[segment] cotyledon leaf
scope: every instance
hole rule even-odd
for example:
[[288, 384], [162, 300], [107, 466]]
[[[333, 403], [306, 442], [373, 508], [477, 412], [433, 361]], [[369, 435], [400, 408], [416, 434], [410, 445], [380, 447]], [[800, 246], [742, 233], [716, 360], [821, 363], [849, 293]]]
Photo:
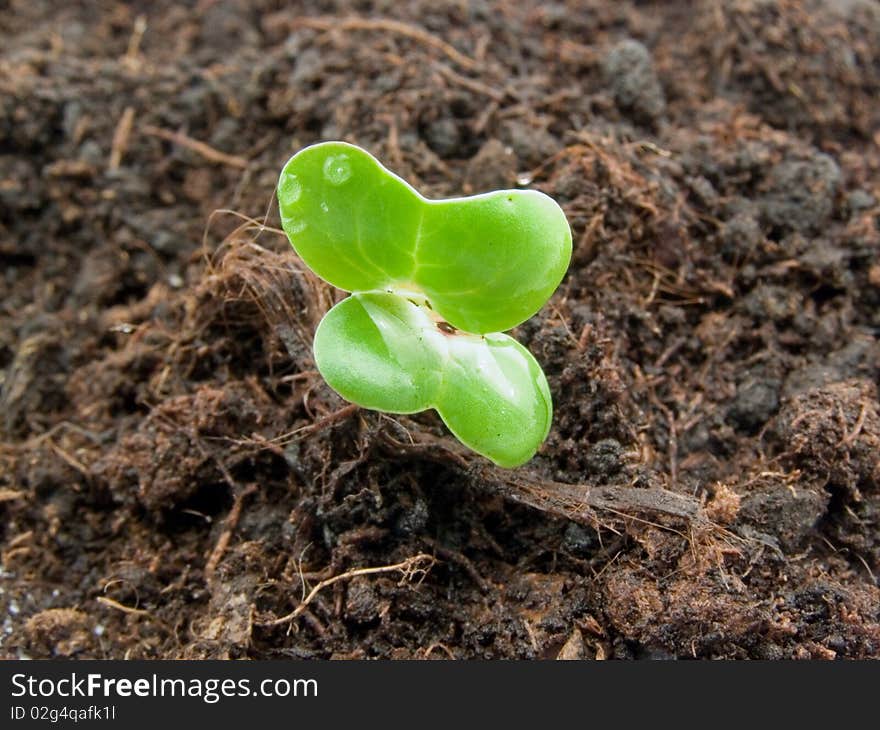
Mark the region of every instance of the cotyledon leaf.
[[412, 413], [434, 407], [455, 436], [470, 448], [504, 467], [516, 467], [531, 458], [547, 435], [552, 418], [552, 402], [546, 378], [531, 354], [510, 336], [497, 333], [484, 336], [446, 331], [429, 310], [395, 294], [380, 292], [357, 293], [337, 304], [323, 319], [316, 333], [314, 347], [317, 366], [323, 377], [342, 397], [363, 407], [395, 413]]
[[340, 142], [325, 142], [305, 148], [288, 161], [280, 175], [278, 191], [282, 225], [298, 254], [313, 271], [333, 285], [350, 292], [383, 290], [426, 297], [435, 312], [458, 330], [479, 334], [509, 330], [537, 312], [560, 283], [571, 257], [571, 232], [564, 214], [554, 200], [535, 190], [509, 190], [443, 200], [428, 200], [359, 147]]
[[367, 408], [393, 413], [415, 413], [432, 407], [442, 379], [441, 334], [424, 310], [403, 297], [385, 293], [363, 293], [350, 296], [336, 305], [324, 316], [315, 333], [314, 352], [317, 367], [326, 381], [346, 399]]
[[278, 195], [282, 226], [300, 257], [316, 273], [334, 286], [349, 291], [366, 291], [387, 288], [399, 281], [408, 280], [414, 267], [414, 244], [422, 220], [417, 194], [404, 182], [384, 169], [374, 158], [360, 148], [340, 142], [329, 142], [306, 147], [287, 162], [279, 178]]
[[545, 375], [529, 351], [508, 335], [497, 333], [484, 335], [482, 343], [468, 337], [453, 336], [448, 339], [449, 352], [442, 386], [436, 397], [435, 407], [446, 424], [460, 441], [504, 467], [520, 466], [531, 458], [548, 435], [552, 419], [552, 401]]

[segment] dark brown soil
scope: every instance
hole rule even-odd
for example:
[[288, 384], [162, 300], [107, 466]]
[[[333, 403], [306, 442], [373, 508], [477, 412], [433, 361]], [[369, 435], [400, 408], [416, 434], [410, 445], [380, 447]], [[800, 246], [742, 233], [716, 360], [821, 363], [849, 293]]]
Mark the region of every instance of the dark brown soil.
[[[189, 2], [70, 2], [0, 1], [0, 573], [1, 654], [10, 657], [824, 658], [880, 657], [880, 102], [880, 5], [872, 0], [672, 2]], [[318, 377], [309, 351], [313, 327], [339, 294], [309, 275], [278, 230], [272, 190], [283, 162], [305, 144], [337, 137], [360, 144], [430, 195], [448, 196], [522, 184], [545, 191], [563, 204], [573, 227], [576, 251], [567, 278], [544, 311], [515, 332], [547, 370], [557, 410], [551, 435], [535, 460], [515, 472], [497, 469], [456, 445], [433, 414], [397, 419], [347, 406]]]

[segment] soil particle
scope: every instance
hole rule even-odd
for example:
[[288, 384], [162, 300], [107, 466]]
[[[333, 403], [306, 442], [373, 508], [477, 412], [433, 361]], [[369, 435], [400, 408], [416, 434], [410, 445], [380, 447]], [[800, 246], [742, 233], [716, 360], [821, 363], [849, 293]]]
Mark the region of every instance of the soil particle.
[[596, 476], [606, 478], [614, 476], [622, 467], [622, 458], [624, 450], [621, 444], [616, 439], [604, 439], [590, 447], [586, 459], [586, 465]]
[[711, 500], [707, 504], [707, 513], [712, 519], [720, 524], [725, 525], [733, 523], [738, 516], [740, 507], [742, 500], [741, 496], [734, 490], [722, 483], [718, 483], [715, 487]]
[[617, 570], [606, 582], [606, 613], [610, 621], [622, 635], [644, 637], [657, 616], [662, 614], [664, 610], [662, 595], [653, 578], [648, 575], [640, 575], [637, 570]]
[[654, 68], [650, 52], [643, 44], [635, 40], [625, 40], [614, 46], [610, 51], [604, 61], [604, 70], [616, 102], [622, 110], [631, 114], [636, 121], [644, 123], [653, 123], [663, 114], [665, 107], [665, 98]]
[[465, 187], [467, 192], [472, 193], [486, 192], [491, 190], [511, 188], [515, 185], [516, 173], [516, 159], [511, 148], [504, 145], [497, 139], [492, 139], [484, 143], [478, 152], [468, 163], [465, 176]]
[[432, 121], [427, 124], [424, 131], [425, 140], [430, 148], [442, 158], [462, 157], [461, 137], [458, 125], [455, 120], [449, 117], [444, 117]]
[[755, 530], [764, 538], [769, 537], [787, 553], [794, 553], [803, 546], [805, 538], [810, 535], [828, 507], [830, 495], [818, 480], [807, 486], [796, 486], [783, 477], [767, 476], [757, 480], [740, 492], [740, 501], [737, 517], [740, 525], [746, 525]]
[[598, 535], [594, 529], [572, 522], [567, 525], [564, 532], [562, 544], [563, 548], [578, 557], [586, 558], [590, 556], [596, 548], [599, 542]]
[[0, 400], [3, 412], [3, 425], [6, 433], [15, 434], [39, 429], [40, 414], [47, 414], [61, 409], [65, 404], [64, 384], [68, 368], [67, 364], [68, 356], [61, 341], [63, 333], [56, 329], [52, 331], [41, 332], [22, 339], [4, 375]]
[[792, 320], [803, 311], [803, 295], [799, 292], [780, 285], [758, 284], [741, 302], [741, 307], [755, 320], [758, 325], [768, 321], [782, 325]]
[[837, 382], [857, 378], [875, 381], [880, 373], [880, 340], [865, 331], [854, 330], [847, 344], [826, 354], [822, 352], [818, 364], [800, 369], [792, 370], [786, 383], [785, 395]]
[[356, 624], [367, 624], [378, 619], [382, 606], [374, 584], [366, 579], [355, 579], [348, 584], [345, 606], [345, 615], [348, 620]]
[[40, 612], [30, 617], [24, 627], [26, 650], [36, 655], [64, 658], [71, 658], [95, 648], [96, 641], [93, 618], [81, 611], [69, 608], [52, 608]]
[[749, 257], [763, 239], [763, 232], [757, 220], [747, 212], [738, 212], [725, 223], [721, 233], [721, 237], [723, 244], [722, 253], [729, 261], [743, 260]]
[[848, 193], [845, 200], [845, 205], [851, 216], [866, 210], [873, 208], [876, 204], [876, 200], [871, 194], [864, 190], [857, 189]]
[[775, 413], [779, 406], [779, 396], [781, 384], [777, 379], [750, 379], [738, 385], [736, 395], [727, 413], [727, 418], [735, 428], [749, 434], [753, 434], [760, 430]]
[[530, 124], [518, 119], [507, 120], [502, 126], [500, 133], [502, 141], [511, 148], [515, 160], [526, 169], [532, 169], [540, 165], [555, 154], [557, 147], [557, 138], [543, 126]]
[[880, 414], [878, 410], [876, 385], [872, 382], [860, 379], [844, 381], [801, 393], [791, 398], [783, 405], [774, 428], [783, 457], [787, 462], [825, 481], [831, 487], [845, 490], [857, 502], [861, 491], [875, 491], [880, 483]]
[[807, 160], [785, 161], [777, 164], [770, 170], [766, 183], [767, 191], [762, 204], [762, 214], [765, 221], [781, 231], [816, 232], [826, 223], [834, 210], [835, 198], [841, 183], [841, 172], [838, 165], [829, 155], [816, 154]]
[[[227, 573], [218, 580], [214, 580], [211, 585], [210, 612], [210, 620], [201, 621], [194, 627], [196, 634], [194, 643], [186, 648], [184, 658], [234, 659], [246, 656], [247, 648], [251, 642], [253, 630], [252, 602], [257, 583], [253, 576], [244, 576], [232, 577]], [[229, 560], [224, 570], [240, 561], [247, 561], [248, 547], [246, 543], [237, 552], [236, 556]]]
[[582, 632], [576, 628], [572, 632], [559, 652], [556, 657], [557, 660], [572, 661], [590, 658], [587, 653], [583, 638]]

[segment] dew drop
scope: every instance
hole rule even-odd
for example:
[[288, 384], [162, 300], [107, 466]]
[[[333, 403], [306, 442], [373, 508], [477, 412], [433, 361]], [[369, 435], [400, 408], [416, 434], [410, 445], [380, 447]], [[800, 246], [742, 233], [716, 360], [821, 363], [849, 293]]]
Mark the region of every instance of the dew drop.
[[279, 181], [279, 192], [285, 204], [289, 205], [297, 202], [302, 194], [302, 184], [294, 173], [284, 172]]
[[529, 172], [519, 173], [516, 178], [516, 182], [518, 186], [527, 186], [533, 182], [533, 177]]
[[329, 212], [329, 208], [326, 202], [324, 201], [320, 202], [320, 206], [323, 211], [323, 212], [327, 213]]
[[325, 161], [323, 168], [323, 174], [325, 179], [331, 184], [335, 186], [341, 185], [350, 179], [352, 175], [351, 165], [348, 156], [344, 154], [330, 155]]

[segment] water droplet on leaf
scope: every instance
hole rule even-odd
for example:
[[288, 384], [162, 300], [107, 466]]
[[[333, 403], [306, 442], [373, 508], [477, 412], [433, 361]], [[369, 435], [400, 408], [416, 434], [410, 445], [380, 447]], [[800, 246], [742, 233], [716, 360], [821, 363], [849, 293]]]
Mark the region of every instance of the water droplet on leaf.
[[289, 204], [296, 203], [300, 198], [302, 191], [302, 184], [294, 173], [284, 172], [279, 181], [279, 192], [285, 204]]
[[335, 186], [341, 185], [350, 179], [352, 175], [351, 165], [348, 156], [344, 154], [330, 155], [325, 161], [323, 167], [323, 174], [325, 179], [331, 184]]

